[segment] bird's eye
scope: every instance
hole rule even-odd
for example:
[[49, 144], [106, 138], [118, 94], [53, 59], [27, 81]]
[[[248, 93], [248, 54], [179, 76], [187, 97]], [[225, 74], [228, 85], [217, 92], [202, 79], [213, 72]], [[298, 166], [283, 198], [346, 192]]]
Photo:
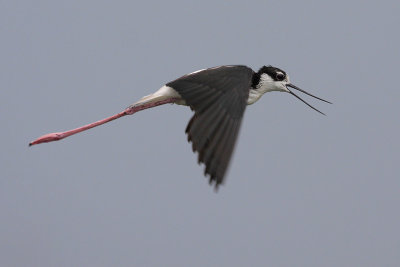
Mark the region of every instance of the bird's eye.
[[281, 81], [285, 79], [285, 75], [281, 72], [278, 72], [276, 75], [276, 79], [279, 81]]

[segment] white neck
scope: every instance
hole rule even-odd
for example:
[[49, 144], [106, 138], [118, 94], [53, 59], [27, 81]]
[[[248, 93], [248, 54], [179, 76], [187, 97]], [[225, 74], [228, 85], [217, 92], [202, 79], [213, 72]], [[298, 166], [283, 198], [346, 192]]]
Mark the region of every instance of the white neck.
[[[282, 82], [278, 82], [273, 80], [270, 76], [266, 74], [262, 74], [260, 78], [260, 80], [256, 88], [251, 88], [249, 92], [249, 97], [247, 101], [248, 106], [249, 105], [254, 103], [260, 99], [262, 95], [263, 95], [268, 92], [277, 91], [286, 92], [285, 87]], [[289, 77], [287, 75], [286, 82], [290, 81], [289, 80]]]
[[249, 92], [249, 96], [247, 100], [247, 105], [250, 105], [254, 103], [259, 100], [264, 93], [263, 93], [257, 89], [255, 89], [251, 88]]

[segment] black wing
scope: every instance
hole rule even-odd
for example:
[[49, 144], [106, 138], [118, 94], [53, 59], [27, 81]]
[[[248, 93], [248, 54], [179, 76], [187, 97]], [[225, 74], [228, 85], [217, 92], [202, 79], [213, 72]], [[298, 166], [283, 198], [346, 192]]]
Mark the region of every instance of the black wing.
[[205, 163], [205, 173], [210, 175], [210, 185], [214, 180], [216, 189], [222, 182], [231, 158], [239, 131], [242, 119], [247, 102], [253, 74], [252, 70], [245, 66], [223, 66], [212, 68], [189, 74], [167, 84], [178, 92], [195, 113], [189, 122], [185, 132], [188, 134], [188, 141], [191, 141], [193, 150], [199, 152], [198, 161]]

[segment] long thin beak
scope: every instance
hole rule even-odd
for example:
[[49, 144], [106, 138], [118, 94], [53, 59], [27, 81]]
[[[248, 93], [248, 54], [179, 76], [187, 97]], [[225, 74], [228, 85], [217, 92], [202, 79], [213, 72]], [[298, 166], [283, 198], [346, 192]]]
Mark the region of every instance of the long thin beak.
[[287, 87], [290, 87], [295, 89], [299, 91], [317, 99], [323, 101], [327, 103], [332, 104], [332, 103], [328, 101], [313, 95], [305, 91], [290, 83], [289, 83], [285, 85], [289, 93], [293, 95], [307, 105], [311, 108], [320, 113], [324, 115], [326, 115], [325, 114], [311, 105], [294, 93], [288, 88]]

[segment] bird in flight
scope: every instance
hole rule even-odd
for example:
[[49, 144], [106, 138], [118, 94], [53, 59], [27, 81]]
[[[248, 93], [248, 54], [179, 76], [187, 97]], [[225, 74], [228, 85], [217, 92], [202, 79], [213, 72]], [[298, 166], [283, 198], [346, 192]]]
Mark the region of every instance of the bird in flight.
[[57, 141], [75, 134], [103, 124], [126, 115], [131, 115], [142, 110], [169, 103], [188, 106], [195, 112], [186, 128], [186, 134], [194, 152], [198, 152], [198, 162], [205, 165], [204, 176], [209, 175], [209, 183], [214, 184], [216, 189], [222, 184], [233, 152], [246, 106], [254, 103], [262, 97], [265, 93], [273, 91], [285, 92], [294, 96], [319, 113], [326, 115], [309, 104], [293, 92], [294, 89], [327, 103], [332, 103], [307, 92], [290, 83], [289, 76], [281, 69], [271, 66], [263, 66], [256, 72], [247, 66], [239, 65], [225, 65], [201, 70], [190, 73], [166, 84], [153, 94], [144, 97], [121, 112], [105, 119], [74, 129], [67, 131], [46, 134], [31, 142], [29, 146], [47, 142]]

